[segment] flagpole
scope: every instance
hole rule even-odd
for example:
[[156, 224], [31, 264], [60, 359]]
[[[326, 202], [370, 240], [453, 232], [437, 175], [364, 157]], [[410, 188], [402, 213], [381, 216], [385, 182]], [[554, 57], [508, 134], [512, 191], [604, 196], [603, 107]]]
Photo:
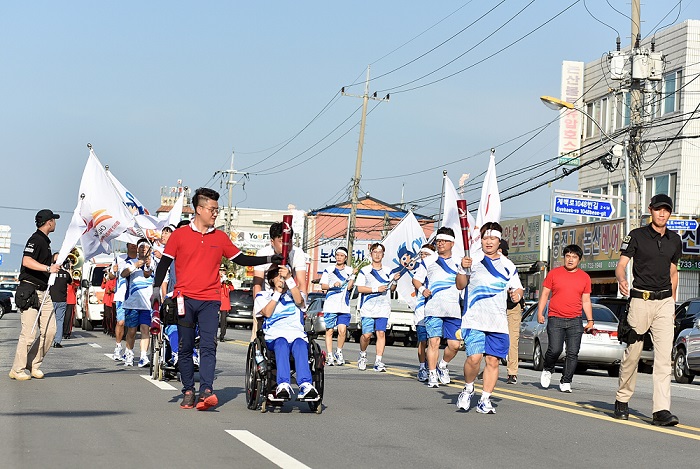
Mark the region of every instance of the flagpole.
[[445, 179], [447, 176], [447, 170], [443, 170], [443, 175], [442, 186], [440, 202], [439, 215], [439, 220], [438, 224], [439, 228], [442, 224], [443, 220], [443, 206], [444, 202], [445, 184]]

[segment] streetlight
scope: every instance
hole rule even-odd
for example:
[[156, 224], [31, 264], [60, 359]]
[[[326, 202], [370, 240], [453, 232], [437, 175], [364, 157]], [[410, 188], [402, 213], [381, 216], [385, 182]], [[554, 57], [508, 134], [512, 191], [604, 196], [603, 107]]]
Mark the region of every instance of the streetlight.
[[[570, 110], [575, 110], [581, 113], [585, 116], [600, 130], [601, 134], [617, 145], [621, 145], [623, 147], [625, 166], [624, 178], [625, 184], [625, 201], [626, 205], [625, 216], [625, 236], [629, 235], [630, 229], [630, 215], [629, 192], [629, 155], [626, 142], [619, 142], [612, 138], [600, 125], [592, 116], [577, 107], [572, 103], [556, 98], [549, 96], [541, 96], [540, 99], [550, 109], [559, 111], [563, 109]], [[627, 271], [627, 277], [631, 282], [630, 271], [630, 266], [628, 263]]]

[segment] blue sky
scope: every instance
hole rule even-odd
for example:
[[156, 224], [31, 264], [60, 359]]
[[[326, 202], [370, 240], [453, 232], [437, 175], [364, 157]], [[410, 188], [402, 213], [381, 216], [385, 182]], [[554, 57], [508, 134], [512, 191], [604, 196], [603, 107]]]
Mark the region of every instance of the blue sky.
[[[234, 191], [234, 204], [243, 207], [283, 209], [290, 203], [305, 211], [346, 200], [356, 158], [361, 99], [338, 96], [343, 85], [348, 93], [361, 94], [367, 65], [371, 64], [370, 92], [392, 93], [389, 103], [370, 103], [363, 158], [361, 190], [390, 203], [409, 202], [425, 215], [438, 213], [440, 185], [443, 168], [456, 184], [463, 172], [472, 174], [466, 198], [475, 209], [491, 146], [497, 149], [498, 174], [518, 173], [499, 184], [504, 196], [530, 188], [554, 173], [529, 181], [544, 170], [526, 172], [528, 166], [557, 156], [557, 122], [528, 142], [534, 131], [557, 117], [537, 99], [542, 94], [558, 95], [562, 60], [592, 61], [614, 48], [616, 33], [591, 15], [620, 31], [623, 47], [631, 41], [628, 1], [589, 0], [585, 2], [472, 0], [435, 2], [364, 1], [250, 2], [219, 1], [3, 2], [0, 6], [0, 94], [0, 159], [2, 166], [0, 224], [12, 226], [13, 245], [0, 270], [18, 266], [21, 249], [32, 230], [35, 211], [48, 207], [64, 215], [52, 240], [58, 249], [76, 200], [80, 177], [88, 155], [87, 142], [121, 182], [154, 211], [159, 203], [159, 189], [182, 179], [187, 186], [221, 188], [213, 172], [227, 168], [234, 149], [236, 169], [251, 172]], [[700, 17], [697, 2], [656, 1], [642, 5], [642, 36], [653, 33], [654, 28]], [[514, 218], [548, 212], [551, 189], [545, 187], [504, 202], [503, 217]], [[558, 189], [576, 189], [576, 175], [552, 185]], [[407, 87], [402, 85], [444, 67]], [[455, 73], [451, 78], [408, 91]], [[552, 18], [573, 3], [569, 10]]]

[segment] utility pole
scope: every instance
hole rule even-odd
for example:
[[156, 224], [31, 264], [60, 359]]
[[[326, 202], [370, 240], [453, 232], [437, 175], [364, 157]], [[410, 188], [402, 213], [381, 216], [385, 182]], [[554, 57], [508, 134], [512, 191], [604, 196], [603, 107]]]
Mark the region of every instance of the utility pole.
[[[642, 110], [643, 102], [641, 89], [642, 85], [641, 77], [646, 78], [648, 73], [635, 73], [635, 62], [632, 61], [632, 78], [630, 84], [630, 122], [629, 157], [627, 162], [631, 164], [630, 170], [632, 178], [627, 180], [634, 183], [634, 190], [629, 191], [634, 195], [632, 200], [628, 201], [628, 210], [634, 214], [631, 229], [638, 227], [640, 222], [641, 195], [640, 184], [640, 169], [642, 152], [641, 143]], [[640, 27], [641, 16], [640, 9], [640, 0], [631, 0], [631, 51], [634, 57], [641, 57], [640, 42], [641, 38]], [[641, 65], [641, 60], [636, 61]], [[642, 68], [638, 65], [637, 69]]]
[[368, 65], [367, 69], [364, 93], [362, 96], [346, 94], [344, 86], [341, 90], [341, 95], [356, 97], [363, 99], [362, 113], [355, 170], [351, 200], [351, 209], [348, 224], [348, 232], [347, 237], [348, 243], [347, 247], [350, 259], [349, 262], [353, 260], [353, 249], [355, 234], [359, 187], [361, 175], [362, 158], [365, 130], [368, 100], [371, 99], [379, 101], [389, 101], [389, 93], [383, 98], [378, 98], [376, 92], [371, 96], [369, 96], [370, 66]]
[[231, 235], [233, 222], [232, 205], [233, 188], [239, 182], [234, 179], [235, 175], [240, 174], [247, 176], [247, 173], [234, 170], [234, 152], [232, 151], [230, 166], [230, 170], [215, 171], [214, 177], [220, 175], [224, 178], [228, 177], [225, 182], [228, 190], [228, 204], [225, 219], [225, 229], [229, 238]]

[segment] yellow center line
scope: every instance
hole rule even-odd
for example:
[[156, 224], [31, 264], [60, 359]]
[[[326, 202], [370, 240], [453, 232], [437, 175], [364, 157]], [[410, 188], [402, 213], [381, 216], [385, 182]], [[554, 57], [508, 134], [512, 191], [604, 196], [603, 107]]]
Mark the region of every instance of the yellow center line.
[[[696, 440], [700, 441], [700, 435], [682, 432], [677, 429], [681, 429], [700, 433], [700, 428], [686, 425], [678, 425], [674, 427], [660, 427], [650, 425], [651, 419], [630, 415], [630, 420], [619, 420], [612, 418], [612, 411], [593, 406], [521, 391], [506, 389], [494, 390], [492, 395], [500, 398], [542, 407], [601, 420], [606, 422], [620, 424]], [[394, 376], [411, 379], [416, 379], [416, 373], [404, 368], [396, 367], [387, 368], [387, 374]], [[465, 381], [454, 380], [446, 386], [461, 389], [465, 386]], [[250, 343], [234, 339], [230, 343], [247, 347]], [[346, 361], [346, 366], [356, 366], [358, 362]], [[475, 383], [475, 388], [482, 389], [482, 386]]]

